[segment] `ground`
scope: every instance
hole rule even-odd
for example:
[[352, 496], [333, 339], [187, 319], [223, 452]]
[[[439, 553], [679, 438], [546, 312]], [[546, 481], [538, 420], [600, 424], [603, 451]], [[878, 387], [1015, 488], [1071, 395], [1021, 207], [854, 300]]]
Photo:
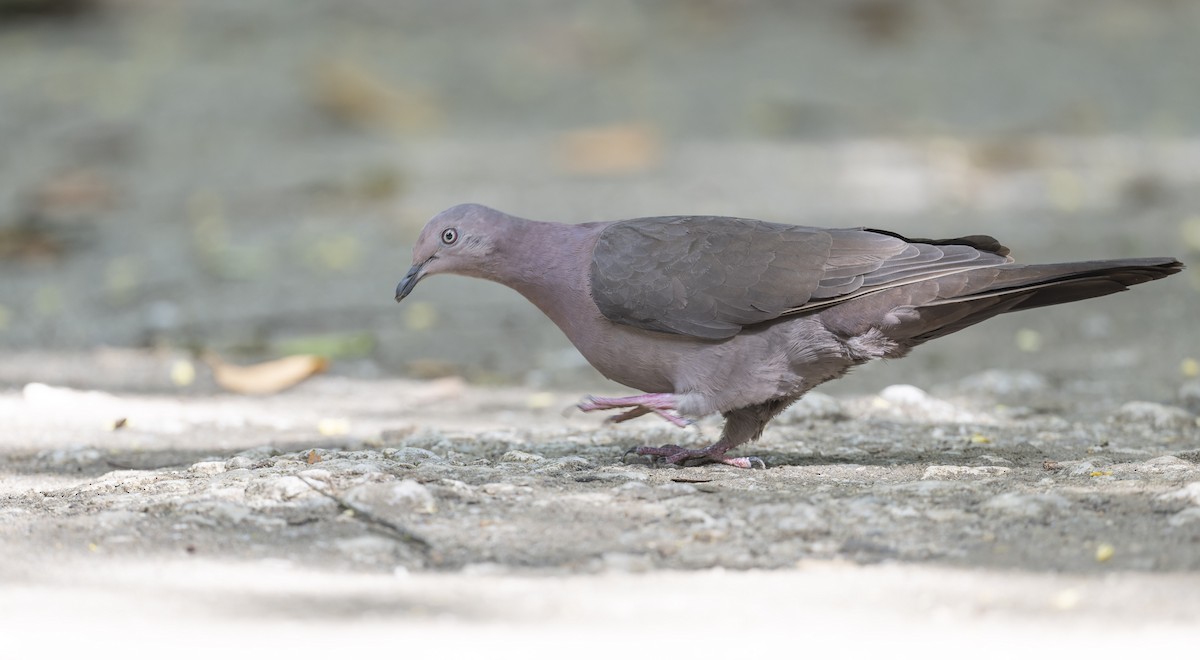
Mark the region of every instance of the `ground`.
[[[1195, 85], [1197, 7], [1190, 3], [1033, 2], [680, 3], [474, 3], [293, 2], [72, 2], [83, 11], [46, 15], [28, 8], [51, 0], [0, 1], [0, 575], [0, 656], [32, 657], [150, 642], [179, 657], [223, 646], [300, 656], [435, 644], [446, 654], [486, 640], [494, 653], [641, 649], [746, 652], [746, 639], [801, 638], [808, 654], [862, 645], [893, 653], [1144, 652], [1146, 643], [1196, 645], [1200, 615], [1200, 295], [1200, 96]], [[1023, 263], [1171, 254], [1189, 265], [1183, 274], [1102, 299], [1003, 317], [921, 347], [902, 361], [868, 364], [797, 403], [742, 453], [761, 456], [767, 468], [658, 467], [624, 456], [637, 443], [706, 444], [718, 434], [719, 418], [682, 431], [652, 418], [612, 426], [572, 408], [584, 396], [629, 393], [598, 376], [535, 308], [492, 283], [431, 277], [400, 307], [390, 300], [419, 227], [436, 211], [469, 200], [532, 218], [572, 222], [674, 213], [714, 213], [826, 226], [872, 226], [914, 236], [996, 235]], [[328, 369], [277, 395], [239, 395], [222, 389], [206, 361], [215, 353], [242, 364], [305, 352], [330, 356]]]
[[[634, 443], [699, 442], [717, 432], [716, 419], [689, 431], [646, 420], [605, 427], [598, 418], [566, 413], [582, 392], [473, 387], [456, 378], [427, 381], [317, 377], [284, 394], [270, 397], [111, 394], [33, 384], [0, 397], [10, 442], [3, 488], [2, 612], [35, 636], [48, 635], [65, 619], [100, 640], [133, 619], [150, 621], [161, 636], [192, 623], [237, 640], [250, 620], [269, 630], [298, 626], [313, 636], [343, 635], [362, 644], [404, 630], [410, 640], [455, 632], [501, 637], [539, 629], [552, 636], [637, 626], [646, 615], [680, 630], [736, 601], [738, 613], [719, 615], [729, 629], [778, 634], [795, 615], [821, 630], [851, 633], [855, 617], [902, 629], [911, 642], [953, 623], [957, 631], [938, 640], [986, 647], [1015, 630], [1047, 646], [1090, 639], [1100, 651], [1122, 648], [1147, 631], [1193, 639], [1200, 610], [1200, 426], [1186, 409], [1147, 402], [1128, 402], [1107, 415], [1080, 415], [1063, 392], [1033, 371], [986, 371], [952, 385], [945, 400], [908, 385], [892, 385], [875, 395], [838, 397], [815, 394], [785, 414], [751, 450], [766, 460], [767, 469], [654, 467], [622, 456]], [[143, 369], [174, 358], [119, 351], [79, 358]]]

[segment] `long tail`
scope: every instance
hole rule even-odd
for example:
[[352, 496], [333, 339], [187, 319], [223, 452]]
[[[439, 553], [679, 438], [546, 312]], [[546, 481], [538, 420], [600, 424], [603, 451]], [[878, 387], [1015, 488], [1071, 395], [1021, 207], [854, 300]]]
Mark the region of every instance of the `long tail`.
[[956, 288], [960, 292], [917, 306], [920, 321], [914, 329], [924, 328], [908, 338], [913, 345], [954, 332], [1002, 313], [1078, 301], [1124, 291], [1131, 286], [1163, 278], [1181, 271], [1184, 265], [1174, 258], [1162, 257], [1035, 265], [1014, 264], [968, 272]]

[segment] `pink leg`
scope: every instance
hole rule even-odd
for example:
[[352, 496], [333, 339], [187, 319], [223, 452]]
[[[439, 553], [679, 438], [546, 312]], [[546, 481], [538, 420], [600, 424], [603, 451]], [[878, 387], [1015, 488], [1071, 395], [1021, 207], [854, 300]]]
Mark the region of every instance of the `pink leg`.
[[700, 449], [691, 449], [673, 445], [658, 447], [639, 446], [631, 449], [629, 453], [661, 459], [668, 463], [684, 465], [697, 461], [704, 462], [715, 462], [745, 469], [757, 466], [765, 468], [765, 461], [756, 457], [728, 457], [727, 452], [760, 436], [766, 423], [784, 405], [774, 404], [770, 406], [739, 409], [725, 413], [725, 423], [721, 439], [716, 443]]
[[719, 442], [706, 448], [696, 449], [685, 448], [675, 445], [668, 445], [657, 447], [638, 446], [629, 450], [626, 455], [632, 453], [642, 456], [650, 456], [664, 459], [667, 463], [676, 464], [681, 464], [691, 460], [698, 460], [704, 462], [715, 462], [745, 469], [749, 469], [757, 466], [765, 469], [765, 462], [759, 457], [729, 457], [724, 454], [731, 448]]
[[608, 418], [609, 423], [618, 423], [653, 412], [676, 426], [685, 427], [693, 422], [678, 415], [675, 411], [676, 404], [675, 395], [668, 393], [653, 393], [623, 397], [602, 397], [588, 396], [577, 406], [580, 410], [586, 412], [627, 408], [631, 409]]

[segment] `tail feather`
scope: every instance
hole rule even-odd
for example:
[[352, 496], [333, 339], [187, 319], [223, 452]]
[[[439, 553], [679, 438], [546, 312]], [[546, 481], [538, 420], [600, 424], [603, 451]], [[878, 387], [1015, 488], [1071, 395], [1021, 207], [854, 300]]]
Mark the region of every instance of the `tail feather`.
[[919, 343], [951, 333], [1003, 313], [1066, 303], [1103, 296], [1126, 290], [1131, 286], [1163, 278], [1181, 271], [1185, 266], [1174, 258], [1142, 258], [1039, 265], [1007, 265], [997, 267], [989, 273], [978, 271], [969, 274], [974, 277], [994, 276], [988, 284], [980, 288], [967, 287], [965, 293], [934, 301], [917, 307], [922, 323], [928, 330], [912, 337], [912, 341]]
[[1079, 270], [1055, 276], [1044, 286], [1040, 286], [1032, 296], [1011, 310], [1015, 311], [1082, 300], [1111, 294], [1126, 290], [1131, 286], [1163, 278], [1181, 271], [1184, 267], [1182, 263], [1172, 258], [1148, 258], [1050, 265], [1050, 270], [1075, 267]]

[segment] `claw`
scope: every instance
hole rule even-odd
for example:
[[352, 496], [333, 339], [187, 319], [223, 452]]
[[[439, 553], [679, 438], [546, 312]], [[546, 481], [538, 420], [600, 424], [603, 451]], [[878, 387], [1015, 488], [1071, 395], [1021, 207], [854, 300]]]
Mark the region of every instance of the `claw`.
[[756, 467], [766, 469], [765, 461], [758, 457], [729, 457], [725, 455], [726, 448], [716, 445], [701, 449], [689, 449], [674, 445], [666, 445], [658, 447], [641, 446], [633, 448], [625, 454], [634, 453], [641, 456], [650, 456], [652, 461], [661, 460], [668, 464], [681, 465], [686, 465], [693, 461], [699, 461], [698, 465], [709, 462], [720, 463], [743, 469], [752, 469]]

